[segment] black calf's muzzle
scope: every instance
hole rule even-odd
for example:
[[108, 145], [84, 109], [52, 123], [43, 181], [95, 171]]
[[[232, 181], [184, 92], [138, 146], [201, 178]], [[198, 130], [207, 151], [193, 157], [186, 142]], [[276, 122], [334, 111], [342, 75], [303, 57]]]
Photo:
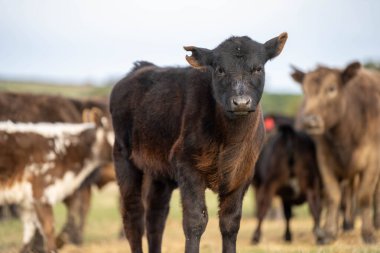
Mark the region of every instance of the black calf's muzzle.
[[231, 98], [231, 112], [238, 115], [245, 115], [249, 113], [250, 112], [255, 111], [252, 107], [252, 98], [248, 96], [244, 95], [240, 96], [235, 96]]

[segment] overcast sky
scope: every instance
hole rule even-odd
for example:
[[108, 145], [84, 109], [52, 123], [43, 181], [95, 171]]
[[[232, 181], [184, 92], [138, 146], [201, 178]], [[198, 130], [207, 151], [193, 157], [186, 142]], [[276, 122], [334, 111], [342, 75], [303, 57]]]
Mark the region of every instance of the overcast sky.
[[370, 60], [380, 61], [380, 0], [320, 0], [316, 1], [298, 0], [263, 0], [259, 1], [247, 0], [193, 0], [189, 1], [173, 0], [102, 0], [0, 0], [0, 78], [35, 79], [65, 82], [95, 82], [100, 83], [110, 78], [118, 78], [124, 75], [136, 60], [148, 60], [160, 65], [175, 65], [186, 66], [184, 45], [204, 47], [212, 49], [225, 39], [232, 35], [241, 36], [246, 35], [259, 42], [263, 42], [285, 31], [290, 35], [281, 55], [266, 64], [267, 77], [266, 90], [272, 92], [296, 92], [300, 90], [289, 77], [289, 64], [294, 64], [305, 70], [311, 69], [317, 64], [321, 63], [341, 67], [353, 60], [365, 61]]

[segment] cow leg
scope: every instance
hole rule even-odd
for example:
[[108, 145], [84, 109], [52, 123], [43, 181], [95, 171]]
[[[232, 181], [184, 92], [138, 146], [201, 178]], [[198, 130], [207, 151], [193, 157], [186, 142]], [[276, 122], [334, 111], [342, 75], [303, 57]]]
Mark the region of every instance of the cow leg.
[[240, 227], [240, 223], [242, 211], [242, 203], [244, 195], [248, 187], [248, 185], [236, 189], [234, 192], [224, 195], [219, 195], [219, 223], [221, 234], [222, 234], [223, 248], [222, 253], [236, 253], [236, 241], [238, 232]]
[[185, 253], [199, 253], [199, 246], [201, 237], [205, 230], [208, 220], [208, 214], [205, 199], [205, 192], [206, 186], [203, 177], [196, 171], [192, 167], [178, 167], [178, 183], [180, 191], [183, 211], [183, 227], [186, 239], [185, 248]]
[[322, 139], [322, 143], [317, 143], [317, 155], [320, 168], [320, 171], [323, 183], [327, 187], [324, 187], [326, 200], [326, 218], [323, 230], [318, 231], [317, 236], [317, 243], [322, 244], [327, 244], [332, 242], [336, 240], [338, 231], [338, 217], [339, 209], [341, 202], [341, 193], [339, 181], [333, 172], [339, 168], [333, 156], [331, 156], [328, 144], [324, 143]]
[[361, 231], [362, 237], [365, 243], [375, 243], [376, 239], [374, 231], [373, 220], [371, 217], [371, 214], [375, 190], [378, 180], [378, 171], [371, 170], [367, 169], [369, 170], [364, 171], [362, 175], [362, 179], [360, 185], [358, 193], [358, 198], [359, 206], [361, 210], [362, 220], [362, 227]]
[[83, 234], [85, 222], [89, 209], [90, 205], [91, 195], [91, 187], [86, 187], [78, 190], [75, 193], [64, 200], [64, 203], [67, 209], [67, 221], [63, 227], [62, 230], [56, 240], [57, 247], [60, 248], [66, 243], [72, 243], [80, 246], [83, 242]]
[[54, 219], [52, 206], [50, 204], [36, 203], [34, 204], [37, 216], [39, 223], [40, 224], [39, 229], [44, 239], [45, 245], [45, 249], [47, 253], [57, 252], [56, 243], [55, 245], [54, 228]]
[[313, 232], [316, 237], [319, 232], [320, 232], [320, 219], [322, 208], [321, 200], [321, 196], [319, 188], [319, 185], [318, 185], [312, 189], [307, 190], [307, 200], [309, 207], [309, 209], [312, 215], [314, 224], [313, 227]]
[[274, 187], [270, 188], [271, 187], [260, 187], [256, 192], [256, 203], [257, 215], [258, 223], [256, 229], [252, 238], [252, 243], [255, 244], [259, 243], [259, 242], [261, 238], [261, 229], [262, 223], [270, 207], [274, 193]]
[[23, 247], [20, 252], [23, 253], [44, 253], [44, 241], [41, 234], [39, 232], [37, 228], [41, 225], [40, 224], [38, 220], [36, 212], [33, 208], [28, 207], [30, 208], [21, 207], [20, 214], [23, 225]]
[[16, 204], [13, 204], [9, 205], [9, 210], [12, 218], [18, 218], [19, 216], [18, 206]]
[[374, 225], [377, 230], [380, 230], [380, 179], [378, 179], [378, 181], [375, 192], [374, 199]]
[[355, 213], [354, 202], [354, 192], [353, 190], [354, 184], [353, 180], [350, 180], [347, 185], [344, 185], [342, 191], [342, 208], [344, 213], [343, 226], [343, 230], [345, 231], [349, 231], [353, 229], [354, 227], [354, 219]]
[[0, 205], [0, 220], [4, 219], [6, 217], [5, 212], [5, 205]]
[[161, 248], [163, 232], [165, 227], [165, 223], [169, 212], [169, 204], [174, 186], [172, 182], [161, 181], [157, 180], [153, 180], [151, 184], [148, 192], [147, 201], [146, 226], [147, 236], [149, 248], [149, 253], [161, 253]]
[[131, 252], [136, 253], [142, 253], [142, 238], [144, 231], [144, 208], [142, 200], [142, 181], [143, 175], [141, 171], [133, 165], [133, 164], [128, 158], [127, 151], [122, 148], [118, 142], [115, 142], [113, 153], [114, 160], [118, 184], [120, 190], [122, 203], [121, 204], [122, 216], [125, 234], [129, 242], [130, 246]]
[[292, 212], [291, 205], [290, 203], [283, 199], [282, 200], [284, 215], [286, 222], [286, 228], [284, 236], [284, 240], [289, 242], [292, 241], [292, 235], [290, 229], [290, 220], [292, 216]]

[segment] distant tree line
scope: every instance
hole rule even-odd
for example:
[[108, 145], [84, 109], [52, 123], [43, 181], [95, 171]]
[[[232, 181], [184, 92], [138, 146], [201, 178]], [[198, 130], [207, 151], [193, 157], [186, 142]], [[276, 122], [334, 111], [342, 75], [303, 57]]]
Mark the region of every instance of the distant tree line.
[[371, 61], [367, 61], [369, 62], [364, 63], [364, 67], [370, 69], [372, 69], [380, 71], [380, 62]]

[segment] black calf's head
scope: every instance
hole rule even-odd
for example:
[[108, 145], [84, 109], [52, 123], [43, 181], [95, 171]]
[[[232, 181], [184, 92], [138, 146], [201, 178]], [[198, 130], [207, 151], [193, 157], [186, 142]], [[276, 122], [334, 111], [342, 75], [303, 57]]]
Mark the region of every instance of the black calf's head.
[[254, 41], [248, 37], [231, 37], [212, 50], [190, 46], [183, 48], [187, 51], [192, 51], [192, 56], [186, 56], [186, 60], [195, 68], [202, 69], [209, 69], [212, 73], [212, 87], [215, 99], [222, 107], [229, 116], [238, 115], [248, 115], [248, 113], [255, 111], [260, 101], [263, 92], [265, 77], [264, 65], [268, 60], [273, 58], [280, 54], [284, 46], [287, 39], [287, 33], [282, 33], [281, 35], [270, 40], [263, 44]]

